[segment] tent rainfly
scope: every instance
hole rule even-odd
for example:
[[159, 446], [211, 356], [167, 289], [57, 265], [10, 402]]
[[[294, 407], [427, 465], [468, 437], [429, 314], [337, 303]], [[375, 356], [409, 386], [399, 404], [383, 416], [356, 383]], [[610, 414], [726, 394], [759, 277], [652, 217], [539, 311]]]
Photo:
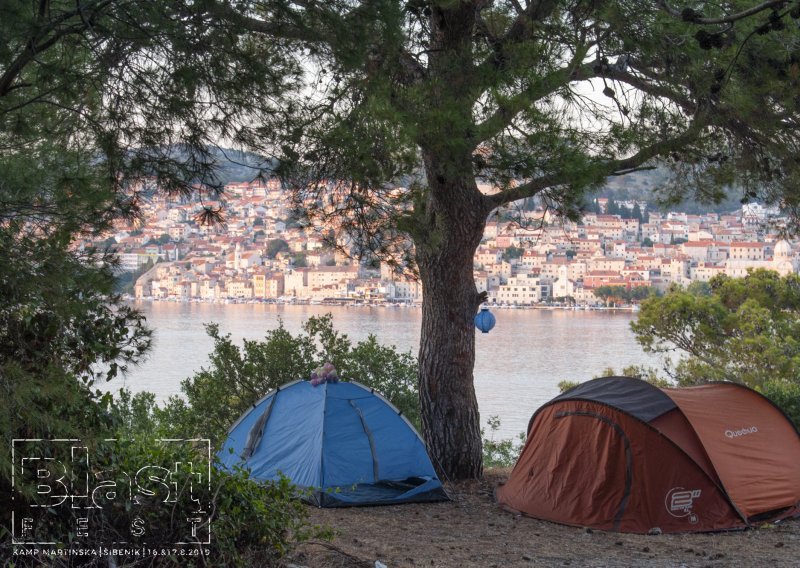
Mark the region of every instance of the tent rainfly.
[[638, 533], [714, 531], [745, 528], [755, 523], [800, 515], [800, 434], [779, 408], [754, 390], [732, 383], [716, 383], [682, 389], [660, 389], [644, 381], [623, 377], [609, 377], [585, 382], [548, 402], [533, 415], [528, 428], [528, 440], [506, 484], [496, 488], [496, 499], [505, 508], [550, 521], [605, 530]]
[[422, 440], [409, 421], [392, 405], [374, 390], [354, 382], [324, 383], [316, 387], [307, 381], [295, 381], [270, 392], [245, 412], [231, 428], [219, 456], [225, 468], [239, 466], [249, 470], [252, 477], [261, 480], [276, 480], [283, 474], [304, 491], [305, 498], [313, 504], [322, 507], [392, 504], [410, 502], [444, 501], [448, 499], [443, 487], [435, 472]]

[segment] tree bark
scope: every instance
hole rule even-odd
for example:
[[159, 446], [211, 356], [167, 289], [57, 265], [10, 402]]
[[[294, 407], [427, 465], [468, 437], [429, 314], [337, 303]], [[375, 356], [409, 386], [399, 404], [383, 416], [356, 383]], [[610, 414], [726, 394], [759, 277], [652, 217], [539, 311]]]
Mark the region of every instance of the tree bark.
[[481, 301], [473, 278], [473, 258], [483, 234], [487, 212], [483, 197], [477, 188], [468, 161], [461, 170], [462, 176], [443, 175], [458, 170], [450, 160], [446, 168], [438, 167], [435, 159], [427, 158], [426, 167], [432, 197], [428, 205], [426, 231], [416, 239], [417, 262], [423, 287], [422, 323], [419, 357], [419, 393], [424, 437], [434, 464], [441, 475], [450, 480], [475, 479], [482, 475], [482, 447], [479, 412], [474, 388], [475, 336], [474, 318]]
[[474, 131], [473, 109], [474, 97], [470, 90], [475, 71], [472, 39], [477, 11], [476, 2], [433, 3], [429, 20], [431, 41], [428, 69], [430, 76], [417, 130], [426, 176], [425, 204], [415, 205], [414, 214], [418, 223], [413, 235], [417, 263], [423, 288], [423, 306], [419, 358], [419, 394], [424, 437], [435, 467], [444, 478], [451, 480], [476, 479], [482, 475], [482, 447], [479, 412], [474, 388], [475, 336], [474, 318], [480, 303], [473, 276], [474, 254], [481, 240], [490, 206], [477, 187], [472, 156], [475, 146], [472, 136]]

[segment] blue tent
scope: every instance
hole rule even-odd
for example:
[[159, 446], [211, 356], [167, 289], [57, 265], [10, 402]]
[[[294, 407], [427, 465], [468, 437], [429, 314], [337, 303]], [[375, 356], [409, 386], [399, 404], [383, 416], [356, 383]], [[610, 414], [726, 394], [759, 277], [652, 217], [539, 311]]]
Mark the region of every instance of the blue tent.
[[435, 472], [420, 436], [406, 418], [392, 405], [374, 390], [354, 382], [325, 383], [313, 387], [309, 381], [297, 381], [283, 386], [263, 397], [232, 426], [219, 456], [224, 466], [231, 468], [237, 465], [249, 469], [254, 479], [274, 480], [283, 474], [299, 487], [306, 488], [309, 502], [321, 507], [368, 505], [447, 500], [447, 496]]

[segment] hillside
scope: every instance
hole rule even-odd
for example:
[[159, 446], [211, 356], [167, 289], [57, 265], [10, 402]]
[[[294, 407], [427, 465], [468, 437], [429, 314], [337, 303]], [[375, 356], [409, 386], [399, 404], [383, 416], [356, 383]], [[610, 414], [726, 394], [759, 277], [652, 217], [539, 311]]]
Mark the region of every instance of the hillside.
[[670, 182], [670, 174], [665, 168], [645, 171], [635, 172], [624, 176], [608, 178], [606, 185], [588, 199], [603, 197], [619, 201], [635, 200], [647, 202], [649, 210], [665, 212], [672, 210], [677, 210], [690, 214], [719, 213], [727, 213], [741, 209], [742, 190], [734, 188], [728, 188], [726, 198], [718, 203], [702, 203], [694, 199], [687, 199], [678, 206], [663, 203], [666, 193], [665, 189]]

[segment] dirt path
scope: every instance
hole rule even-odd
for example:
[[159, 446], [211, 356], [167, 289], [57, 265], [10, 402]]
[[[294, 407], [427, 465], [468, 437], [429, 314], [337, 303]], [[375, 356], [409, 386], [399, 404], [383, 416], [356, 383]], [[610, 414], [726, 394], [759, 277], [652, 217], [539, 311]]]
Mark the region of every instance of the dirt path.
[[540, 567], [562, 566], [585, 567], [795, 567], [800, 566], [800, 519], [752, 530], [725, 533], [647, 536], [603, 532], [565, 526], [513, 515], [499, 509], [492, 499], [492, 490], [508, 473], [504, 471], [489, 471], [483, 481], [456, 485], [448, 488], [453, 501], [446, 503], [343, 509], [310, 509], [311, 522], [331, 526], [338, 535], [330, 545], [311, 543], [301, 546], [289, 560], [289, 564], [313, 568], [374, 568], [376, 559], [389, 568], [446, 567]]

